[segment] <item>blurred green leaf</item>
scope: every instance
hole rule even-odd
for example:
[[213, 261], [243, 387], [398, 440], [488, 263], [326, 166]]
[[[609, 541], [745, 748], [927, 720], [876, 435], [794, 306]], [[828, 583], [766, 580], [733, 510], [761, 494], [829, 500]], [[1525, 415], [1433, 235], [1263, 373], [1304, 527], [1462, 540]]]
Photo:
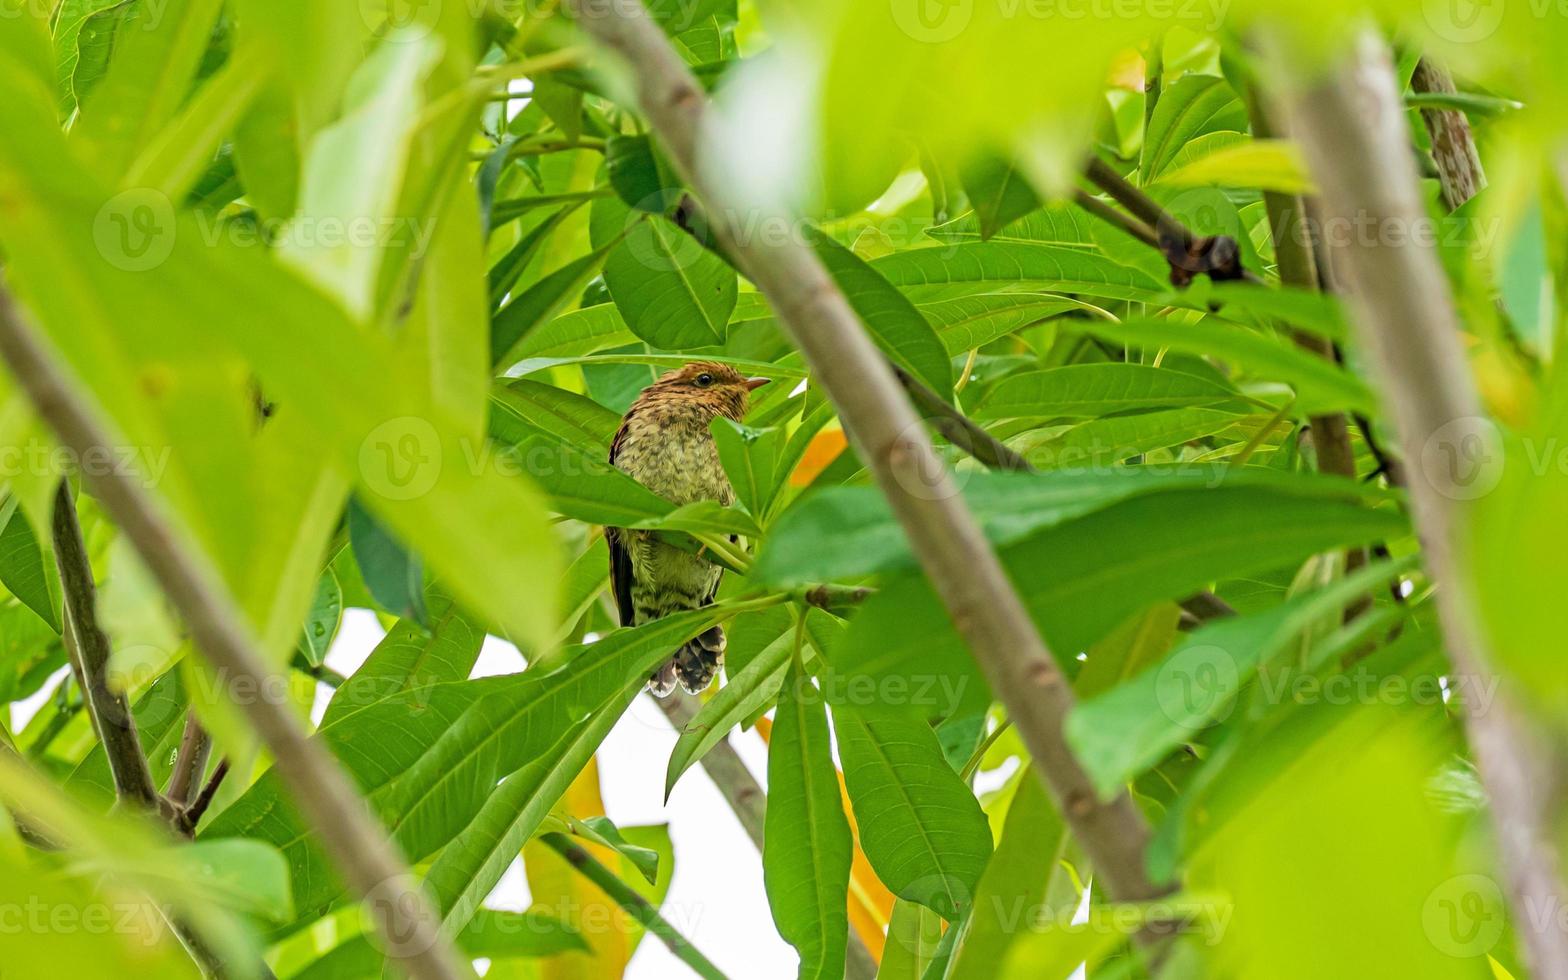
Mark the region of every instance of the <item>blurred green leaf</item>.
[[1033, 290], [1126, 300], [1152, 300], [1170, 291], [1168, 286], [1150, 275], [1119, 264], [1095, 252], [1052, 245], [994, 241], [964, 243], [895, 253], [874, 261], [871, 266], [918, 305], [982, 293]]
[[1298, 636], [1305, 627], [1386, 583], [1409, 564], [1386, 562], [1364, 568], [1324, 588], [1293, 598], [1265, 612], [1216, 620], [1191, 634], [1160, 661], [1128, 681], [1077, 706], [1067, 719], [1066, 735], [1101, 796], [1108, 799], [1129, 780], [1230, 711], [1234, 698], [1258, 668]]

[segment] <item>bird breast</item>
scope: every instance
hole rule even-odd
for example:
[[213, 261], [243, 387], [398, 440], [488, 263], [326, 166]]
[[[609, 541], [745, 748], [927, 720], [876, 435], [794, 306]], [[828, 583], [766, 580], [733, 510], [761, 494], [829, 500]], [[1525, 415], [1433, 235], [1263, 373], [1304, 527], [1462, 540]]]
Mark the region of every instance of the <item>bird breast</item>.
[[734, 501], [733, 491], [720, 462], [706, 413], [651, 405], [646, 417], [630, 420], [615, 465], [660, 496], [682, 505], [702, 500], [716, 500], [726, 505]]

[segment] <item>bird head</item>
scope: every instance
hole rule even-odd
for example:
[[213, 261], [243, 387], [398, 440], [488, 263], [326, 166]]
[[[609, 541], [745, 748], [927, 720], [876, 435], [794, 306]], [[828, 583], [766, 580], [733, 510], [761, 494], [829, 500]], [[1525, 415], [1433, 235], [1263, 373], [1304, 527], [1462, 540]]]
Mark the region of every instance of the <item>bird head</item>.
[[746, 414], [750, 392], [769, 382], [767, 378], [743, 376], [730, 365], [708, 361], [697, 361], [685, 365], [660, 377], [645, 393], [644, 397], [683, 403], [701, 410], [711, 418], [722, 415], [739, 422]]

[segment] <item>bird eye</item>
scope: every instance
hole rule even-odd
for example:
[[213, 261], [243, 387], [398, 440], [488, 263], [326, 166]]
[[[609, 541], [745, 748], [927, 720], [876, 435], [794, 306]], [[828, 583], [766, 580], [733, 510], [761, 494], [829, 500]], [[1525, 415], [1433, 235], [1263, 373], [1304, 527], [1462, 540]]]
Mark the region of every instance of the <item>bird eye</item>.
[[701, 373], [695, 379], [695, 384], [699, 387], [705, 388], [711, 386], [714, 380], [713, 374], [708, 373]]

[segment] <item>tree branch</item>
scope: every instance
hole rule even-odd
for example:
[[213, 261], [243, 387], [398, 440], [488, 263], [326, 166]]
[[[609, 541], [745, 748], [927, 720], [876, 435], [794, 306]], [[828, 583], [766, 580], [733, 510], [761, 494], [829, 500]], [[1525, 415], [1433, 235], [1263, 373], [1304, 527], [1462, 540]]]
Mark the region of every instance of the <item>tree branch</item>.
[[1157, 247], [1170, 266], [1172, 283], [1179, 288], [1184, 287], [1199, 273], [1206, 274], [1216, 280], [1241, 280], [1262, 284], [1262, 279], [1242, 266], [1237, 242], [1228, 236], [1198, 236], [1145, 193], [1126, 179], [1096, 154], [1090, 157], [1085, 173], [1086, 178], [1127, 209], [1146, 229], [1138, 227], [1101, 203], [1086, 204], [1081, 194], [1079, 203], [1103, 219], [1112, 222], [1142, 240]]
[[[351, 887], [368, 900], [391, 959], [416, 980], [452, 980], [473, 975], [469, 966], [437, 932], [439, 920], [402, 859], [334, 759], [317, 741], [310, 740], [287, 699], [257, 695], [239, 704], [273, 754], [276, 767], [292, 797]], [[111, 468], [84, 476], [99, 501], [139, 553], [189, 627], [196, 645], [219, 672], [259, 693], [287, 688], [269, 681], [269, 669], [237, 605], [200, 554], [190, 550], [155, 501], [124, 470]], [[26, 322], [7, 289], [0, 287], [0, 353], [40, 414], [66, 446], [85, 459], [107, 451], [114, 442], [79, 387], [70, 381], [45, 343]]]
[[1133, 902], [1161, 894], [1145, 873], [1143, 855], [1151, 831], [1125, 792], [1102, 802], [1065, 739], [1062, 725], [1074, 703], [1070, 687], [940, 461], [892, 371], [814, 252], [794, 236], [754, 237], [743, 233], [754, 218], [790, 220], [785, 209], [741, 198], [728, 180], [714, 179], [698, 165], [698, 141], [707, 117], [703, 90], [638, 0], [572, 0], [570, 6], [582, 28], [627, 59], [636, 77], [641, 107], [674, 163], [714, 220], [716, 235], [766, 297], [838, 411], [848, 433], [880, 484], [935, 590], [993, 689], [1001, 697], [1055, 800], [1113, 899]]
[[[1433, 159], [1437, 169], [1443, 202], [1449, 211], [1455, 211], [1486, 186], [1487, 182], [1468, 119], [1462, 111], [1423, 105], [1420, 111], [1430, 136]], [[1411, 81], [1411, 87], [1415, 92], [1438, 94], [1456, 94], [1457, 90], [1450, 72], [1427, 57], [1422, 57], [1417, 63]]]
[[[1406, 475], [1429, 569], [1441, 586], [1437, 596], [1445, 643], [1461, 691], [1485, 690], [1489, 669], [1484, 640], [1472, 619], [1464, 569], [1466, 506], [1441, 468], [1415, 465], [1431, 445], [1454, 450], [1486, 423], [1461, 344], [1460, 322], [1438, 257], [1402, 236], [1397, 244], [1357, 236], [1347, 244], [1343, 263], [1361, 336], [1382, 381], [1409, 468]], [[1362, 31], [1340, 69], [1318, 82], [1299, 82], [1289, 94], [1293, 126], [1322, 189], [1327, 215], [1348, 221], [1369, 220], [1374, 227], [1417, 228], [1425, 219], [1400, 98], [1384, 43], [1371, 29]], [[1534, 977], [1568, 979], [1568, 933], [1531, 911], [1562, 906], [1559, 850], [1548, 799], [1554, 768], [1545, 734], [1531, 724], [1505, 686], [1488, 707], [1471, 697], [1463, 698], [1468, 733], [1490, 801], [1504, 873]], [[1288, 64], [1289, 49], [1280, 44], [1274, 62]]]
[[590, 881], [629, 915], [656, 937], [679, 959], [705, 980], [727, 980], [726, 976], [689, 941], [662, 917], [659, 910], [591, 855], [587, 850], [560, 834], [550, 833], [542, 836], [540, 840], [562, 857], [571, 867]]
[[107, 674], [111, 650], [108, 638], [98, 626], [96, 588], [68, 480], [61, 479], [53, 506], [52, 533], [57, 565], [61, 577], [65, 611], [64, 638], [90, 718], [103, 745], [118, 799], [126, 805], [168, 817], [167, 808], [155, 785], [138, 736], [135, 720], [126, 697], [109, 686]]
[[184, 729], [170, 779], [167, 795], [171, 802], [181, 808], [189, 806], [196, 784], [205, 772], [212, 746], [211, 740], [201, 724], [194, 710], [188, 710]]

